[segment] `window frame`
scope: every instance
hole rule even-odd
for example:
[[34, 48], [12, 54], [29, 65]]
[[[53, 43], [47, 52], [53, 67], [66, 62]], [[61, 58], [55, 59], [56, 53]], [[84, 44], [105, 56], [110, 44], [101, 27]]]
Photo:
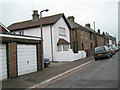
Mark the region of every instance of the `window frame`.
[[[62, 36], [66, 36], [66, 29], [62, 27], [59, 27], [59, 35]], [[60, 31], [63, 30], [62, 32]], [[64, 30], [64, 34], [63, 32]]]

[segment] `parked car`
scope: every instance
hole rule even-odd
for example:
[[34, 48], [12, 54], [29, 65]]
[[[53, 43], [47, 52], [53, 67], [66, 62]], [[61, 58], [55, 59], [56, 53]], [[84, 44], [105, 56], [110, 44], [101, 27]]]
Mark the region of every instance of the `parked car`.
[[115, 50], [116, 53], [119, 49], [115, 46], [110, 47], [114, 50]]
[[48, 58], [44, 58], [43, 60], [44, 66], [44, 68], [48, 67], [50, 64], [50, 62]]
[[109, 48], [111, 55], [114, 55], [115, 54], [115, 50], [110, 47]]
[[109, 48], [106, 46], [98, 46], [100, 47], [96, 47], [94, 51], [94, 56], [95, 60], [101, 59], [104, 58], [110, 58], [111, 56], [111, 54]]

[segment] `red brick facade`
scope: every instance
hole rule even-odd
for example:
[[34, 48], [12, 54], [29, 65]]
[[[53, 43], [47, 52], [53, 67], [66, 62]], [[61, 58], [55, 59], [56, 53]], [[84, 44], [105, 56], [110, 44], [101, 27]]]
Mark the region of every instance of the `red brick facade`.
[[68, 16], [68, 21], [71, 27], [70, 34], [71, 50], [72, 48], [74, 53], [75, 53], [81, 50], [85, 50], [87, 55], [88, 56], [89, 56], [93, 55], [94, 49], [94, 48], [98, 46], [102, 46], [104, 45], [109, 46], [109, 40], [110, 40], [115, 43], [116, 38], [114, 38], [110, 36], [109, 37], [105, 35], [105, 36], [100, 34], [100, 32], [99, 28], [97, 33], [95, 30], [91, 29], [90, 25], [89, 23], [84, 25], [86, 26], [84, 27], [76, 23], [74, 19], [76, 19], [72, 16], [70, 16], [69, 18]]
[[7, 78], [12, 78], [17, 76], [17, 54], [16, 50], [17, 52], [16, 48], [17, 46], [16, 42], [10, 42], [12, 43], [8, 43], [8, 75], [9, 77]]

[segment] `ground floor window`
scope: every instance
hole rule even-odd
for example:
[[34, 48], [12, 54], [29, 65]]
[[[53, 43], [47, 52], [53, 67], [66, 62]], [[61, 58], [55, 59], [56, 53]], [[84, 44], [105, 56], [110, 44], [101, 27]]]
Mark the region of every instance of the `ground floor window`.
[[57, 46], [58, 52], [62, 51], [62, 45], [59, 45]]
[[69, 45], [68, 44], [64, 44], [63, 47], [63, 51], [68, 51], [69, 47]]
[[57, 45], [58, 52], [63, 51], [68, 51], [69, 49], [69, 44], [59, 44], [61, 45]]

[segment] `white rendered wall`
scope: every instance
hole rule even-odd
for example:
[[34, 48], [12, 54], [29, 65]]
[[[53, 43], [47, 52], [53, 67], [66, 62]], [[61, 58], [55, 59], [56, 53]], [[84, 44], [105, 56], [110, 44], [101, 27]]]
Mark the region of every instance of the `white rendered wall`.
[[70, 51], [58, 52], [55, 53], [54, 61], [73, 61], [81, 59], [86, 57], [86, 52], [84, 51], [80, 51], [77, 53], [73, 53], [72, 49], [68, 50]]
[[43, 48], [44, 52], [43, 50], [44, 54], [43, 53], [44, 57], [45, 58], [49, 58], [50, 61], [52, 61], [52, 57], [51, 44], [51, 37], [50, 26], [47, 26], [43, 27]]
[[[70, 42], [69, 28], [68, 27], [63, 18], [62, 16], [58, 21], [57, 23], [52, 26], [53, 28], [52, 27], [53, 33], [52, 32], [53, 36], [53, 48], [54, 46], [53, 53], [53, 57], [54, 55], [53, 59], [54, 61], [57, 59], [55, 58], [57, 53], [58, 53], [57, 44], [57, 43], [60, 37], [61, 38], [62, 38], [69, 42]], [[66, 32], [66, 36], [59, 36], [59, 27], [61, 27], [65, 28]]]
[[24, 35], [32, 36], [39, 37], [40, 37], [41, 33], [40, 31], [40, 27], [36, 27], [38, 28], [34, 28], [26, 29], [17, 31], [11, 32], [14, 33], [15, 32], [15, 34], [19, 34], [20, 31], [24, 31]]

